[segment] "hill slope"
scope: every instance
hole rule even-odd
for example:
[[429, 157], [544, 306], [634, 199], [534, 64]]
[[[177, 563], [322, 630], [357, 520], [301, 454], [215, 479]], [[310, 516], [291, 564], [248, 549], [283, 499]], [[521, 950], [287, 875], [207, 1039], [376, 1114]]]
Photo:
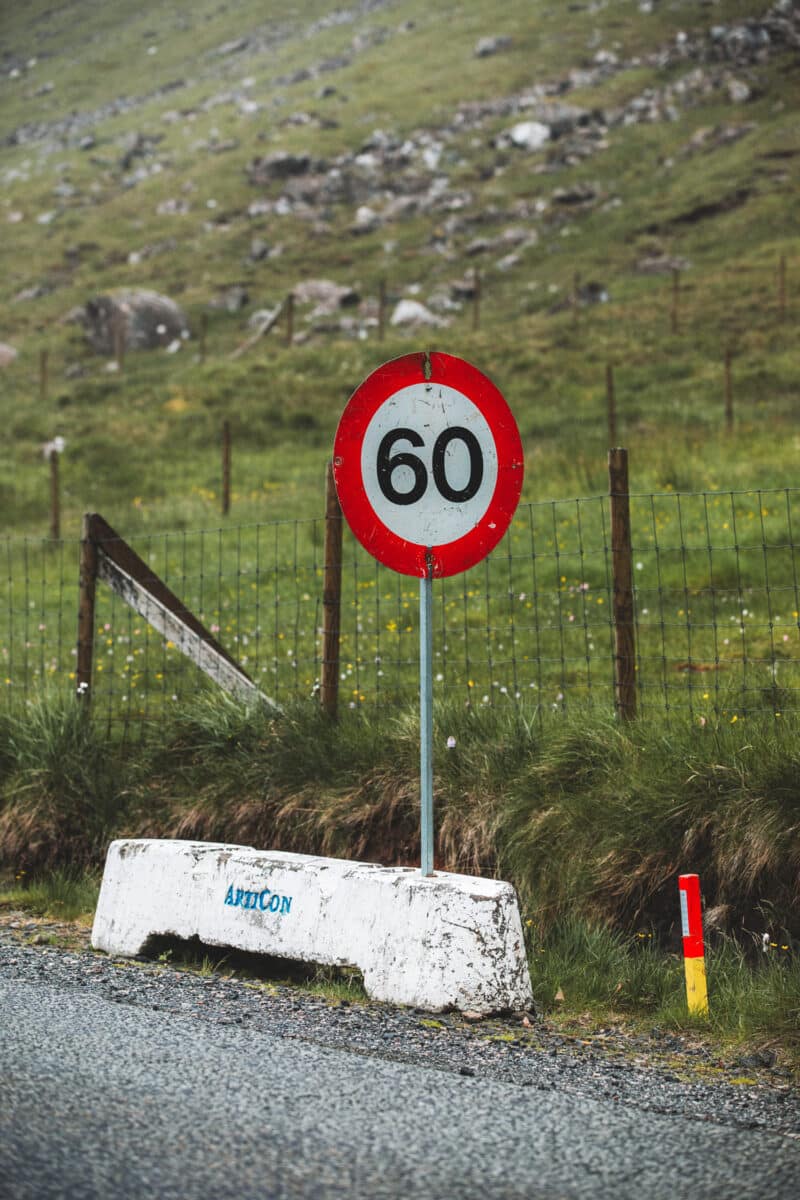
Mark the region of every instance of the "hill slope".
[[[431, 343], [471, 358], [496, 378], [518, 414], [530, 459], [528, 498], [602, 489], [606, 429], [603, 399], [605, 363], [619, 368], [621, 437], [637, 449], [640, 487], [706, 487], [709, 439], [724, 459], [722, 487], [788, 482], [773, 431], [792, 425], [798, 374], [788, 334], [795, 261], [799, 13], [797, 3], [610, 2], [423, 5], [419, 0], [368, 0], [347, 10], [305, 0], [299, 5], [219, 4], [51, 5], [36, 0], [5, 15], [0, 33], [1, 339], [19, 353], [0, 373], [0, 409], [8, 435], [0, 452], [0, 496], [6, 532], [46, 532], [47, 496], [40, 445], [63, 436], [64, 528], [76, 535], [81, 510], [97, 507], [124, 528], [199, 524], [216, 508], [216, 441], [223, 418], [234, 424], [239, 517], [261, 519], [319, 510], [320, 467], [347, 394], [382, 358]], [[113, 347], [96, 354], [75, 317], [91, 297], [123, 288], [155, 288], [181, 304], [192, 339], [127, 355], [122, 372], [108, 369]], [[734, 346], [741, 437], [720, 450], [722, 358]], [[294, 347], [285, 346], [285, 319], [239, 358], [230, 356], [294, 288]], [[430, 323], [406, 332], [396, 306], [403, 299], [425, 304]], [[380, 281], [387, 288], [386, 337], [378, 345]], [[671, 456], [663, 429], [689, 439]], [[481, 312], [474, 310], [475, 269], [481, 270]]]

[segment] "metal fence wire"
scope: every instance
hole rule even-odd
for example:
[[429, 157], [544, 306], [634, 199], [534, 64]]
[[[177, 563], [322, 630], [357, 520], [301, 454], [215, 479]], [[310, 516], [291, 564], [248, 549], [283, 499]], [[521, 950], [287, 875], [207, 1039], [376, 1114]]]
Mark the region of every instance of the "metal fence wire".
[[[701, 723], [712, 716], [735, 720], [757, 710], [778, 713], [796, 706], [800, 679], [800, 596], [794, 527], [798, 527], [800, 490], [631, 495], [637, 710], [643, 714], [687, 713]], [[614, 649], [609, 496], [522, 504], [498, 550], [469, 573], [434, 582], [434, 686], [436, 698], [474, 705], [517, 704], [543, 712], [588, 703], [614, 708]], [[325, 519], [319, 519], [141, 536], [130, 540], [137, 553], [242, 666], [262, 692], [279, 703], [316, 697], [320, 682]], [[5, 595], [0, 602], [0, 679], [7, 708], [37, 697], [45, 688], [76, 689], [79, 542], [8, 538], [3, 545]], [[339, 707], [396, 706], [414, 702], [418, 687], [418, 581], [383, 569], [346, 532], [343, 545], [339, 682]], [[170, 707], [215, 684], [111, 590], [98, 581], [94, 626], [93, 710], [98, 718], [132, 725], [160, 718]]]

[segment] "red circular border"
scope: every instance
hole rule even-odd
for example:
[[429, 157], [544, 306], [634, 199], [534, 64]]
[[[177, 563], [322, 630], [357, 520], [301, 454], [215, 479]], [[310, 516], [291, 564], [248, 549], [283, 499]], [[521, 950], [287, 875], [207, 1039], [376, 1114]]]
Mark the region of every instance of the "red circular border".
[[516, 422], [502, 394], [484, 374], [466, 361], [442, 352], [405, 354], [378, 367], [353, 393], [342, 415], [335, 435], [333, 469], [340, 505], [354, 535], [374, 558], [401, 574], [424, 577], [428, 574], [426, 547], [407, 540], [392, 532], [378, 517], [367, 498], [361, 473], [361, 448], [367, 428], [378, 408], [400, 389], [416, 383], [436, 383], [452, 387], [468, 397], [483, 415], [495, 440], [498, 462], [498, 475], [495, 489], [484, 516], [471, 531], [454, 541], [432, 547], [432, 576], [443, 577], [465, 571], [489, 554], [506, 532], [518, 503], [523, 482], [524, 464], [522, 446]]

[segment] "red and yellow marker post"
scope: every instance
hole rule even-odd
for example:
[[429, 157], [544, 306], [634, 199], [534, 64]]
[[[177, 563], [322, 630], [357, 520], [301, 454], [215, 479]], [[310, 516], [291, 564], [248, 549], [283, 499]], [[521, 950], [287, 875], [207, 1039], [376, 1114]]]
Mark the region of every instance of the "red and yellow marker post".
[[689, 1013], [704, 1016], [708, 1016], [708, 1002], [701, 906], [699, 876], [695, 874], [679, 875], [679, 887], [687, 1000]]

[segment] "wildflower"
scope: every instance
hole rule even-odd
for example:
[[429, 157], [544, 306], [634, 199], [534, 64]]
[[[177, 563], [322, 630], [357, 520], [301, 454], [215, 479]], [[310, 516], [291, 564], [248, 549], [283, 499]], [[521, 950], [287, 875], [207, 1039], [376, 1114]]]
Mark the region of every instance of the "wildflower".
[[450, 734], [447, 739], [446, 744], [448, 749], [453, 749], [456, 745], [456, 738]]

